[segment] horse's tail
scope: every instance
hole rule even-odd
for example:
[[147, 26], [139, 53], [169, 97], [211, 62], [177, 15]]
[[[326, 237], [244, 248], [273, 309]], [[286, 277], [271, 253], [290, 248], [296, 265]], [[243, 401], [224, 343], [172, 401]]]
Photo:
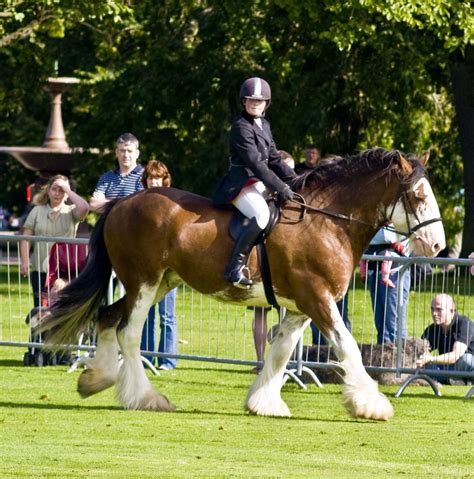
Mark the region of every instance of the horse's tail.
[[46, 343], [50, 349], [58, 349], [61, 344], [73, 344], [77, 342], [80, 334], [86, 332], [97, 318], [96, 312], [106, 299], [112, 268], [104, 239], [104, 227], [107, 216], [116, 201], [108, 203], [106, 209], [97, 222], [92, 232], [89, 244], [89, 251], [86, 265], [82, 272], [58, 294], [58, 298], [50, 305], [49, 312], [40, 324], [38, 328], [40, 332], [50, 330]]

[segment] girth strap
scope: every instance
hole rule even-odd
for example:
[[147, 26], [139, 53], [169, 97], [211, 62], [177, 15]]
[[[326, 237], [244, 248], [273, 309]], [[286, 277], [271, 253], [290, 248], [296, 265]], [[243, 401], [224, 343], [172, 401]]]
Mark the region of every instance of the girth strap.
[[273, 286], [267, 253], [265, 243], [262, 242], [256, 245], [258, 262], [264, 288], [265, 295], [268, 303], [278, 309], [279, 309], [279, 305], [277, 301], [274, 293]]

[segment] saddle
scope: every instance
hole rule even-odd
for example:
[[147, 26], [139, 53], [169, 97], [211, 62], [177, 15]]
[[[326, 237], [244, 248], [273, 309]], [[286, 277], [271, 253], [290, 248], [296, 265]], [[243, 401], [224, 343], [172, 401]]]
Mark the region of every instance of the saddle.
[[[263, 242], [270, 234], [280, 217], [281, 211], [274, 198], [270, 198], [266, 200], [270, 211], [270, 218], [268, 223], [266, 227], [262, 232], [258, 238], [255, 245], [262, 244]], [[234, 213], [229, 225], [229, 231], [230, 235], [234, 241], [238, 238], [242, 229], [248, 224], [250, 220], [246, 217], [238, 210], [234, 208]]]
[[[274, 198], [267, 198], [267, 202], [270, 212], [270, 218], [266, 227], [259, 236], [255, 244], [257, 251], [258, 264], [262, 279], [265, 295], [268, 303], [276, 308], [280, 308], [274, 294], [267, 252], [265, 245], [265, 240], [270, 234], [280, 217], [281, 211]], [[235, 210], [229, 225], [229, 233], [234, 241], [238, 238], [240, 233], [244, 226], [248, 224], [250, 220], [239, 211]]]

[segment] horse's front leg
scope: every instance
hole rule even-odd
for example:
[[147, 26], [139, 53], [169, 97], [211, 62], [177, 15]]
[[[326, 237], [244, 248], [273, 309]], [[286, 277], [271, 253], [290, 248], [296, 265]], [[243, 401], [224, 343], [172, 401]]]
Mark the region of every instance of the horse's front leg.
[[[329, 306], [332, 323], [334, 327], [326, 331], [325, 335], [331, 344], [344, 370], [344, 388], [343, 395], [345, 407], [352, 416], [370, 419], [381, 420], [387, 420], [393, 416], [393, 407], [386, 397], [378, 390], [378, 385], [368, 374], [363, 365], [360, 351], [355, 340], [344, 324], [335, 302], [331, 301]], [[321, 329], [321, 323], [316, 325]]]
[[280, 392], [283, 384], [283, 378], [287, 363], [297, 343], [310, 320], [305, 316], [292, 314], [288, 313], [278, 329], [278, 333], [273, 340], [263, 367], [261, 372], [250, 388], [248, 394], [245, 405], [247, 410], [253, 414], [265, 416], [291, 416], [291, 412], [285, 402], [282, 400]]
[[123, 358], [123, 362], [118, 374], [116, 393], [117, 398], [125, 408], [129, 409], [163, 411], [174, 411], [175, 407], [169, 400], [154, 389], [147, 376], [143, 366], [140, 354], [140, 343], [143, 326], [149, 310], [155, 299], [156, 287], [149, 287], [142, 285], [136, 299], [128, 301], [126, 307], [129, 312], [127, 325], [118, 331], [117, 336]]

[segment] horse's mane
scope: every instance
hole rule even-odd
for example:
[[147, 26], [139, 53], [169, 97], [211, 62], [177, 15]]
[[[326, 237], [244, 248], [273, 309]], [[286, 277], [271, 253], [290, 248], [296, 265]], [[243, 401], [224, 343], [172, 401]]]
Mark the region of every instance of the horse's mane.
[[388, 179], [391, 172], [396, 171], [397, 167], [401, 170], [400, 166], [401, 158], [405, 158], [409, 162], [413, 169], [409, 174], [403, 175], [398, 175], [401, 182], [405, 185], [410, 185], [426, 174], [424, 166], [414, 157], [406, 157], [403, 153], [398, 150], [387, 150], [380, 148], [372, 148], [364, 151], [357, 155], [343, 157], [337, 156], [329, 156], [320, 161], [314, 169], [305, 172], [297, 177], [292, 184], [292, 190], [299, 192], [305, 187], [317, 186], [320, 187], [330, 187], [336, 184], [346, 184], [350, 180], [357, 178], [363, 178], [386, 175]]

